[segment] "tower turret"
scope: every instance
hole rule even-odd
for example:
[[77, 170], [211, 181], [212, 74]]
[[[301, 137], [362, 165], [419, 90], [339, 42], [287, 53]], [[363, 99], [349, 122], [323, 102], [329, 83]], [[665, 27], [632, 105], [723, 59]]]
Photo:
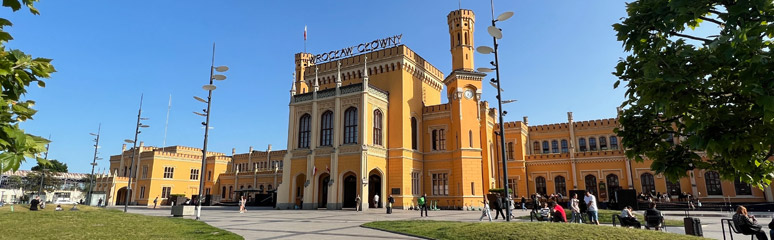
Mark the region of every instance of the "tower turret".
[[474, 49], [473, 35], [474, 31], [475, 16], [472, 10], [463, 9], [459, 9], [450, 12], [447, 16], [449, 28], [452, 59], [452, 70], [461, 70], [474, 71], [474, 63], [473, 59]]
[[295, 53], [295, 75], [296, 93], [299, 94], [310, 92], [310, 85], [305, 80], [305, 71], [306, 67], [312, 65], [312, 61], [313, 55], [310, 53]]

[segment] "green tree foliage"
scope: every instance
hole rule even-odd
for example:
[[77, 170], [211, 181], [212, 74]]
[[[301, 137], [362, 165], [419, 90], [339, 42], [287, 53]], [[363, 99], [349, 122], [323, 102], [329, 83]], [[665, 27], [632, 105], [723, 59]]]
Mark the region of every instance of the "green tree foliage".
[[[33, 82], [40, 87], [45, 87], [45, 83], [39, 79], [47, 78], [56, 70], [50, 63], [52, 59], [34, 58], [19, 50], [6, 48], [6, 43], [13, 39], [9, 33], [5, 31], [5, 27], [13, 25], [6, 19], [0, 17], [0, 164], [0, 172], [11, 170], [17, 170], [22, 162], [29, 158], [33, 158], [40, 162], [47, 162], [37, 155], [46, 151], [45, 146], [49, 141], [41, 137], [28, 134], [19, 127], [19, 123], [31, 119], [36, 112], [33, 108], [34, 101], [21, 98]], [[2, 6], [11, 8], [14, 12], [20, 10], [24, 4], [32, 14], [40, 14], [33, 4], [38, 0], [3, 0]]]
[[52, 172], [65, 173], [69, 172], [68, 171], [68, 167], [66, 163], [63, 163], [57, 160], [49, 160], [46, 162], [38, 162], [38, 165], [31, 168], [32, 171], [41, 171], [41, 169], [47, 169]]
[[44, 175], [39, 172], [29, 172], [23, 182], [22, 187], [24, 191], [31, 192], [35, 192], [39, 191], [41, 182], [41, 176], [43, 179], [43, 187], [44, 191], [53, 191], [61, 189], [64, 181], [53, 176], [57, 173], [46, 171]]
[[[725, 180], [737, 179], [760, 186], [771, 183], [774, 164], [768, 160], [774, 153], [774, 63], [772, 59], [772, 37], [774, 33], [774, 11], [771, 0], [639, 0], [627, 4], [628, 17], [613, 26], [624, 48], [630, 55], [619, 61], [614, 74], [620, 79], [613, 85], [626, 84], [624, 107], [619, 119], [621, 127], [615, 132], [622, 137], [622, 145], [626, 147], [626, 156], [642, 162], [644, 157], [653, 160], [651, 168], [672, 180], [686, 175], [688, 170], [696, 168], [718, 171]], [[705, 36], [691, 29], [698, 28], [714, 32]]]

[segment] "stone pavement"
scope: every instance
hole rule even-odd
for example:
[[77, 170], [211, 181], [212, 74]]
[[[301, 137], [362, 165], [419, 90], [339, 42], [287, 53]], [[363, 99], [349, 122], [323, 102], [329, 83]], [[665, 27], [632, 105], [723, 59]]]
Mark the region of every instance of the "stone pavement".
[[[478, 220], [480, 216], [480, 211], [430, 211], [430, 218], [420, 218], [418, 211], [402, 210], [394, 210], [393, 214], [385, 214], [384, 209], [370, 209], [365, 212], [355, 212], [351, 210], [274, 210], [267, 208], [248, 207], [248, 212], [240, 214], [237, 207], [203, 207], [201, 219], [210, 225], [236, 233], [248, 239], [415, 239], [407, 236], [360, 227], [361, 224], [373, 221], [390, 220], [413, 220], [420, 219], [473, 222]], [[700, 217], [705, 237], [716, 239], [723, 239], [720, 218], [730, 218], [731, 212], [707, 212], [697, 211], [691, 212], [691, 216]], [[162, 216], [170, 216], [170, 207], [155, 209], [135, 206], [130, 208], [129, 212], [147, 215]], [[771, 213], [754, 213], [766, 230], [771, 217]], [[685, 212], [679, 211], [663, 211], [668, 219], [682, 220]], [[681, 234], [685, 233], [683, 227], [668, 227], [667, 231]], [[513, 215], [520, 216], [528, 215], [529, 211], [516, 210]], [[738, 234], [735, 238], [740, 237], [744, 237]], [[186, 217], [193, 219], [191, 215]]]

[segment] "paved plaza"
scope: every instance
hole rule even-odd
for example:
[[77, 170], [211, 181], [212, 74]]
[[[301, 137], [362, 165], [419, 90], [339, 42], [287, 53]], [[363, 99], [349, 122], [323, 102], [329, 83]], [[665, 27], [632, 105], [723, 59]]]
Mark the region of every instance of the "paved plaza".
[[[472, 222], [479, 220], [480, 211], [432, 211], [429, 218], [420, 218], [418, 211], [402, 210], [394, 210], [393, 214], [385, 214], [384, 209], [370, 209], [365, 212], [355, 212], [351, 210], [274, 210], [267, 208], [248, 208], [248, 212], [240, 214], [237, 207], [204, 207], [202, 213], [202, 220], [213, 226], [227, 230], [243, 236], [247, 239], [415, 239], [408, 236], [360, 227], [363, 223], [386, 220], [411, 220], [418, 219]], [[722, 212], [697, 211], [690, 214], [700, 218], [702, 223], [704, 236], [715, 239], [723, 239], [720, 222], [721, 218], [730, 218], [731, 212]], [[129, 212], [157, 216], [171, 216], [169, 207], [154, 209], [142, 207], [130, 207]], [[663, 211], [668, 219], [682, 220], [685, 212], [679, 211]], [[754, 213], [764, 226], [772, 216], [771, 213]], [[668, 232], [684, 234], [684, 227], [667, 227]], [[517, 210], [513, 213], [517, 216], [527, 215], [529, 211]], [[185, 216], [192, 219], [194, 216]]]

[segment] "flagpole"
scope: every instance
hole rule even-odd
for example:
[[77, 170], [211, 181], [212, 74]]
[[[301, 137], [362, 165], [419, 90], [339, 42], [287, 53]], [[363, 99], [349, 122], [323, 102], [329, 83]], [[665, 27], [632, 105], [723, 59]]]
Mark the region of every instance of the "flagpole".
[[307, 53], [307, 27], [305, 24], [304, 31], [304, 53]]

